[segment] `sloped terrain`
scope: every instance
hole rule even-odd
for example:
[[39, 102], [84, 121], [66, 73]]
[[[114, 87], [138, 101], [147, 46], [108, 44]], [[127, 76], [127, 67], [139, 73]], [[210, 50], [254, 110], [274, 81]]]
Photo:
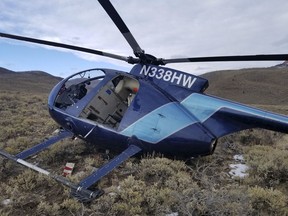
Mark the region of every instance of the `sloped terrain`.
[[[68, 189], [52, 180], [4, 159], [0, 158], [0, 215], [288, 215], [287, 183], [288, 179], [288, 135], [262, 130], [250, 130], [227, 136], [220, 140], [214, 154], [210, 156], [183, 161], [164, 158], [158, 155], [149, 155], [142, 158], [132, 158], [101, 180], [97, 186], [107, 191], [102, 197], [87, 204], [82, 204], [71, 198]], [[58, 127], [49, 116], [47, 109], [47, 99], [49, 91], [60, 80], [42, 72], [16, 73], [1, 69], [0, 74], [0, 148], [15, 154], [49, 137]], [[242, 75], [243, 71], [219, 72], [203, 75], [209, 77], [210, 85], [207, 93], [229, 98], [286, 113], [285, 108], [286, 103], [281, 94], [276, 93], [286, 91], [285, 80], [287, 74], [277, 75], [277, 81], [273, 74], [261, 78], [262, 82], [258, 83], [256, 74], [264, 74], [257, 70], [254, 75]], [[60, 175], [66, 162], [74, 162], [76, 167], [70, 180], [77, 182], [107, 161], [107, 157], [101, 149], [95, 149], [80, 140], [67, 139], [28, 160]], [[230, 164], [236, 162], [232, 157], [236, 155], [243, 155], [245, 163], [249, 166], [248, 175], [244, 178], [233, 177], [229, 174]], [[260, 89], [266, 90], [279, 82], [281, 82], [275, 93], [271, 91], [274, 97], [267, 93], [261, 93]], [[241, 91], [251, 89], [260, 93], [261, 98], [253, 91], [247, 94], [240, 95]], [[241, 85], [237, 87], [232, 79], [236, 79]], [[229, 86], [224, 80], [231, 80]], [[270, 84], [270, 80], [274, 80], [274, 84]]]
[[209, 80], [209, 87], [206, 92], [206, 93], [229, 99], [238, 101], [242, 103], [250, 104], [273, 105], [288, 105], [288, 90], [287, 86], [288, 74], [288, 68], [257, 68], [253, 69], [230, 70], [222, 71], [218, 71], [201, 75], [205, 78]]
[[49, 93], [55, 84], [61, 80], [63, 78], [51, 76], [50, 74], [40, 71], [18, 72], [11, 71], [0, 67], [0, 87], [1, 91], [24, 91], [28, 93], [37, 93], [35, 94], [42, 93]]

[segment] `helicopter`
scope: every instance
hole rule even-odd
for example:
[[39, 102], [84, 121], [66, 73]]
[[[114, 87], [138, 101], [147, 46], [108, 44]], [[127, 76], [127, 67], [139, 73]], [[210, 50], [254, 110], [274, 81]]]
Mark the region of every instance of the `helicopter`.
[[[130, 157], [141, 154], [154, 152], [169, 156], [185, 158], [204, 156], [213, 154], [220, 137], [246, 129], [259, 128], [288, 133], [288, 117], [210, 95], [204, 94], [209, 85], [208, 79], [164, 66], [171, 63], [204, 62], [253, 61], [264, 61], [287, 60], [288, 54], [224, 56], [179, 58], [163, 59], [146, 53], [140, 46], [114, 7], [109, 0], [98, 0], [101, 5], [117, 27], [132, 49], [135, 56], [123, 56], [98, 50], [60, 43], [4, 33], [0, 33], [1, 37], [68, 49], [98, 55], [123, 61], [134, 65], [129, 73], [117, 70], [102, 68], [95, 68], [81, 71], [62, 80], [52, 89], [48, 98], [48, 109], [51, 116], [59, 125], [62, 129], [58, 134], [38, 144], [15, 155], [0, 150], [0, 155], [54, 179], [70, 188], [72, 196], [83, 202], [87, 202], [99, 197], [105, 192], [95, 187], [98, 181]], [[61, 140], [70, 137], [77, 137], [94, 145], [119, 152], [119, 154], [77, 184], [70, 181], [66, 178], [52, 173], [24, 160], [46, 149]]]

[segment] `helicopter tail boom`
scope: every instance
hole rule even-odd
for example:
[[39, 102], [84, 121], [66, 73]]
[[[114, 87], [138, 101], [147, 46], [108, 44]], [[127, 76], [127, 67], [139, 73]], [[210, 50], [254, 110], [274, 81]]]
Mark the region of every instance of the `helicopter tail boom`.
[[180, 103], [186, 108], [208, 129], [218, 138], [228, 134], [246, 129], [255, 128], [261, 128], [275, 131], [280, 132], [288, 133], [288, 117], [283, 115], [277, 114], [259, 109], [248, 106], [242, 104], [219, 98], [201, 94], [194, 93]]

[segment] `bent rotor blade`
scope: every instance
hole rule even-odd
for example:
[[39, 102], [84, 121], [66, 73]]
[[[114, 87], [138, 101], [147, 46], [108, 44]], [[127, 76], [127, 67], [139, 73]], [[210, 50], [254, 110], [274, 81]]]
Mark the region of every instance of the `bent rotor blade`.
[[288, 54], [268, 54], [266, 55], [250, 55], [230, 56], [221, 56], [201, 57], [185, 58], [165, 59], [161, 59], [164, 65], [170, 63], [176, 63], [195, 62], [210, 62], [237, 61], [275, 61], [288, 60]]
[[101, 5], [110, 17], [114, 23], [120, 31], [133, 50], [134, 54], [138, 57], [145, 53], [144, 52], [139, 45], [126, 25], [114, 7], [109, 0], [98, 0]]
[[131, 57], [127, 57], [109, 53], [97, 50], [71, 45], [60, 43], [49, 41], [38, 39], [20, 36], [19, 35], [15, 35], [3, 33], [0, 32], [0, 37], [3, 37], [18, 40], [34, 43], [63, 48], [92, 54], [108, 57], [128, 62], [129, 63], [133, 61], [133, 63], [138, 61], [139, 60]]

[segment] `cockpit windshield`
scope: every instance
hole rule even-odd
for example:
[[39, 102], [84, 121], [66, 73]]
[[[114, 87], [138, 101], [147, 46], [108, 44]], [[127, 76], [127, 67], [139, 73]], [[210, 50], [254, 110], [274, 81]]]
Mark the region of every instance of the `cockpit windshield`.
[[86, 70], [78, 73], [69, 78], [62, 86], [59, 92], [55, 101], [55, 106], [59, 108], [64, 109], [76, 103], [80, 100], [86, 95], [94, 88], [98, 85], [101, 80], [105, 77], [105, 73], [101, 70], [97, 69], [93, 69], [89, 70]]

